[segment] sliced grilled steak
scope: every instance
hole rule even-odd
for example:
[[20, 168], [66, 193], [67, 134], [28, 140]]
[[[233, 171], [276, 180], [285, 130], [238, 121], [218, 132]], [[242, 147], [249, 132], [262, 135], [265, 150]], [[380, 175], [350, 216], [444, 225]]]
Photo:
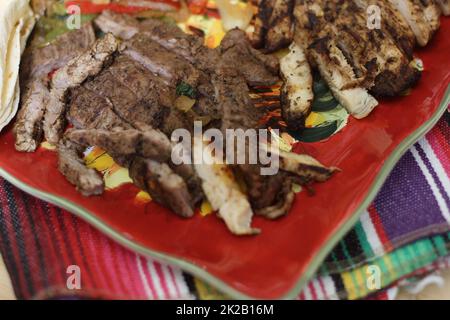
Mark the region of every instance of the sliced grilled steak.
[[138, 99], [144, 99], [148, 96], [152, 95], [151, 91], [157, 92], [157, 102], [164, 107], [172, 108], [176, 97], [176, 92], [175, 88], [167, 85], [161, 78], [156, 76], [147, 70], [144, 66], [124, 55], [120, 55], [115, 59], [113, 64], [106, 71], [118, 82], [129, 89], [136, 97]]
[[139, 33], [128, 41], [126, 43], [126, 49], [123, 53], [144, 66], [154, 74], [166, 80], [168, 84], [176, 85], [182, 79], [191, 86], [197, 86], [200, 78], [200, 72], [187, 61], [181, 57], [163, 47], [146, 35]]
[[33, 39], [31, 39], [31, 43], [25, 51], [21, 63], [21, 84], [22, 88], [26, 87], [27, 81], [36, 78], [40, 78], [47, 75], [51, 72], [64, 66], [73, 58], [80, 54], [89, 47], [95, 40], [95, 34], [91, 23], [90, 22], [83, 25], [80, 29], [69, 32], [62, 35], [46, 46], [37, 46], [33, 45]]
[[[151, 128], [159, 128], [168, 135], [175, 129], [189, 127], [186, 116], [173, 107], [176, 88], [167, 84], [142, 65], [123, 53], [115, 58], [112, 62], [94, 77], [86, 81], [82, 85], [70, 90], [68, 117], [78, 128], [88, 128], [92, 130], [77, 130], [69, 131], [65, 137], [83, 146], [94, 145], [102, 147], [117, 161], [130, 169], [130, 174], [134, 174], [143, 170], [152, 170], [157, 167], [165, 170], [165, 162], [175, 176], [181, 178], [188, 189], [189, 202], [193, 206], [203, 199], [200, 183], [192, 167], [188, 165], [174, 165], [171, 161], [171, 144], [167, 136]], [[167, 186], [161, 183], [152, 183], [149, 188], [149, 181], [158, 181], [153, 171], [148, 171], [144, 176], [148, 180], [146, 184], [135, 175], [132, 178], [144, 187], [156, 199], [166, 205], [164, 198], [160, 195], [165, 193]], [[110, 120], [106, 126], [103, 122], [97, 121], [98, 115], [107, 115]], [[181, 215], [188, 215], [178, 208], [176, 212]], [[119, 124], [117, 128], [112, 127], [113, 123]], [[135, 163], [135, 157], [142, 158]], [[132, 130], [121, 130], [128, 128], [137, 128]], [[93, 130], [103, 128], [107, 130]]]
[[233, 29], [227, 33], [218, 48], [221, 56], [221, 64], [227, 64], [240, 71], [240, 72], [250, 86], [267, 85], [272, 85], [278, 81], [279, 63], [275, 57], [263, 54], [251, 46], [250, 42], [244, 32], [238, 29]]
[[15, 146], [16, 150], [24, 152], [32, 152], [36, 150], [43, 136], [42, 127], [42, 120], [48, 100], [49, 91], [47, 86], [49, 82], [45, 79], [36, 78], [31, 83], [26, 91], [26, 95], [22, 97], [22, 105], [17, 117], [14, 127], [14, 131], [16, 139]]
[[84, 149], [71, 141], [61, 140], [58, 146], [58, 168], [61, 173], [63, 173], [67, 180], [77, 187], [77, 190], [85, 196], [96, 195], [103, 193], [104, 185], [102, 177], [93, 169], [87, 168], [80, 155], [81, 155]]
[[[84, 87], [102, 97], [107, 98], [107, 101], [112, 104], [112, 108], [119, 117], [125, 120], [133, 126], [139, 122], [145, 123], [154, 127], [159, 127], [167, 115], [170, 109], [159, 104], [156, 88], [147, 87], [145, 91], [135, 91], [131, 89], [124, 83], [116, 78], [110, 71], [114, 65], [109, 68], [105, 69], [101, 72], [93, 79], [85, 83]], [[135, 83], [141, 80], [148, 80], [145, 73], [141, 73], [139, 77], [135, 77], [129, 83]]]
[[140, 22], [136, 19], [128, 15], [122, 14], [118, 14], [108, 10], [104, 10], [95, 20], [95, 24], [105, 33], [111, 33], [118, 37], [122, 39], [127, 40], [131, 38], [139, 32], [140, 26]]
[[21, 97], [21, 108], [15, 124], [16, 147], [17, 151], [33, 152], [39, 145], [43, 136], [42, 121], [49, 98], [48, 87], [48, 74], [53, 71], [62, 67], [70, 60], [88, 48], [95, 40], [95, 35], [91, 23], [86, 23], [81, 29], [62, 35], [49, 45], [42, 47], [36, 47], [31, 45], [26, 49], [22, 59], [20, 71]]
[[194, 205], [188, 189], [188, 187], [184, 180], [178, 175], [165, 163], [160, 163], [156, 161], [139, 157], [134, 157], [129, 169], [130, 176], [135, 184], [139, 187], [149, 192], [154, 200], [172, 209], [174, 212], [183, 217], [191, 217], [194, 212]]
[[114, 130], [90, 129], [82, 130], [71, 130], [67, 132], [66, 137], [70, 140], [85, 146], [97, 146], [113, 154], [128, 157], [136, 155], [144, 158], [148, 158], [160, 162], [167, 162], [171, 160], [172, 145], [169, 139], [160, 131], [152, 129], [148, 129], [145, 131], [140, 131], [135, 129], [121, 130]]
[[[222, 120], [221, 129], [225, 133], [227, 129], [241, 129], [245, 130], [259, 127], [259, 116], [252, 104], [251, 100], [249, 96], [249, 91], [244, 79], [239, 76], [239, 71], [232, 67], [224, 63], [219, 65], [215, 75], [212, 80], [216, 91], [216, 98], [222, 110]], [[234, 166], [234, 171], [239, 175], [243, 177], [247, 187], [247, 192], [252, 206], [258, 214], [263, 212], [266, 217], [274, 218], [287, 213], [287, 210], [278, 210], [280, 207], [289, 208], [293, 199], [290, 195], [291, 191], [291, 181], [285, 173], [281, 172], [275, 175], [261, 175], [261, 165], [257, 164], [239, 164]], [[248, 140], [245, 152], [249, 152]], [[273, 212], [267, 208], [274, 208]], [[249, 159], [248, 153], [245, 158]]]
[[122, 128], [127, 129], [132, 127], [129, 123], [119, 117], [114, 111], [114, 107], [108, 98], [99, 95], [83, 86], [78, 87], [73, 89], [68, 96], [68, 110], [66, 116], [68, 121], [76, 128], [95, 129], [93, 128], [109, 130], [113, 128]]
[[193, 35], [188, 35], [176, 26], [169, 24], [157, 19], [148, 19], [143, 21], [139, 21], [131, 16], [119, 14], [109, 11], [103, 11], [101, 15], [96, 18], [95, 22], [100, 29], [104, 32], [111, 32], [116, 36], [126, 40], [130, 39], [139, 32], [147, 34], [152, 40], [157, 42], [162, 46], [169, 50], [176, 52], [184, 58], [192, 63], [196, 62], [196, 57], [203, 51], [209, 51], [203, 45], [203, 38]]
[[[139, 32], [140, 41], [144, 38], [154, 41], [164, 48], [178, 56], [183, 58], [204, 72], [211, 73], [221, 58], [225, 58], [242, 70], [244, 75], [250, 84], [272, 84], [276, 81], [279, 67], [278, 61], [275, 57], [264, 55], [252, 47], [244, 32], [238, 29], [230, 30], [222, 41], [218, 51], [209, 49], [203, 45], [203, 38], [195, 35], [190, 35], [185, 33], [175, 25], [171, 25], [156, 19], [148, 19], [141, 22], [129, 16], [119, 15], [105, 10], [96, 20], [96, 24], [105, 32], [110, 32], [125, 39], [131, 39], [135, 34]], [[171, 56], [168, 56], [167, 60], [174, 61]], [[152, 66], [151, 71], [158, 73]], [[133, 43], [129, 47], [136, 47]]]
[[[200, 181], [197, 176], [192, 165], [184, 163], [177, 165], [172, 162], [172, 157], [176, 157], [175, 153], [172, 155], [173, 144], [165, 134], [147, 125], [144, 130], [114, 128], [113, 130], [100, 130], [96, 129], [82, 130], [69, 130], [66, 135], [66, 138], [86, 147], [95, 145], [105, 150], [116, 159], [121, 159], [121, 162], [126, 164], [126, 166], [130, 166], [134, 157], [139, 157], [156, 161], [156, 162], [165, 163], [178, 175], [184, 180], [187, 185], [193, 204], [197, 204], [203, 197], [201, 189]], [[123, 161], [125, 157], [127, 160]]]
[[68, 89], [76, 87], [86, 80], [88, 77], [93, 76], [100, 72], [104, 65], [109, 61], [111, 57], [118, 49], [118, 43], [112, 34], [107, 34], [104, 38], [97, 41], [93, 44], [91, 48], [72, 60], [66, 65], [55, 73], [51, 82], [51, 88], [48, 107], [47, 107], [44, 120], [44, 131], [47, 141], [54, 144], [58, 142], [65, 127], [65, 100]]

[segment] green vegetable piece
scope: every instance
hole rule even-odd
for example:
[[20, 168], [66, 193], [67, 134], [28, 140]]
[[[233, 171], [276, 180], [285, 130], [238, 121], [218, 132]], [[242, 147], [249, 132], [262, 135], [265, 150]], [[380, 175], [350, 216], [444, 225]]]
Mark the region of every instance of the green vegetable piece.
[[178, 96], [182, 96], [183, 95], [189, 97], [193, 99], [196, 99], [196, 95], [197, 95], [196, 91], [193, 87], [183, 81], [179, 83], [176, 88], [176, 93]]
[[340, 104], [333, 98], [328, 100], [316, 99], [314, 100], [312, 106], [312, 111], [317, 112], [323, 112], [333, 110]]
[[323, 126], [308, 128], [303, 129], [301, 132], [297, 132], [292, 135], [298, 140], [303, 142], [310, 143], [320, 141], [325, 139], [329, 137], [337, 130], [338, 126], [338, 121], [333, 121]]
[[321, 80], [313, 82], [313, 91], [316, 96], [320, 96], [326, 94], [329, 90], [327, 85], [321, 78]]

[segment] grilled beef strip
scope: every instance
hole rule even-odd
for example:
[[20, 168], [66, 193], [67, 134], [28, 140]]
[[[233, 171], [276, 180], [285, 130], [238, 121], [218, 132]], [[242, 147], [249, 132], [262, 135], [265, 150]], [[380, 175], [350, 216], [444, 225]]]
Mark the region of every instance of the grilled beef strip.
[[[225, 134], [227, 129], [241, 129], [245, 130], [259, 127], [259, 117], [252, 104], [249, 94], [249, 90], [244, 79], [240, 76], [238, 71], [224, 62], [219, 65], [212, 80], [216, 93], [216, 99], [221, 107], [222, 119], [221, 129]], [[290, 195], [292, 191], [290, 186], [292, 182], [285, 173], [281, 172], [275, 175], [261, 175], [261, 165], [257, 164], [239, 164], [232, 166], [235, 174], [242, 176], [247, 188], [247, 192], [252, 206], [256, 213], [260, 213], [266, 208], [271, 207], [278, 208], [281, 206], [289, 208], [293, 199]], [[287, 211], [278, 212], [266, 211], [265, 216], [272, 218], [285, 214]], [[247, 142], [246, 152], [249, 152], [248, 141]], [[248, 153], [245, 158], [249, 159]]]
[[95, 19], [95, 23], [103, 33], [112, 33], [117, 37], [126, 40], [130, 39], [140, 31], [140, 22], [136, 19], [131, 16], [124, 14], [119, 14], [109, 10], [105, 10]]
[[66, 116], [68, 122], [72, 124], [75, 128], [82, 129], [99, 129], [110, 130], [114, 128], [118, 128], [129, 129], [133, 127], [130, 124], [126, 122], [114, 111], [114, 107], [110, 100], [106, 97], [103, 97], [88, 89], [84, 86], [80, 86], [71, 90], [67, 98], [68, 104]]
[[[133, 28], [134, 32], [127, 32], [124, 39], [129, 39], [139, 32], [139, 36], [148, 40], [152, 40], [169, 51], [186, 60], [204, 73], [211, 74], [221, 58], [230, 57], [229, 62], [235, 64], [240, 63], [239, 68], [243, 68], [243, 74], [250, 85], [267, 85], [276, 83], [279, 66], [278, 61], [275, 57], [263, 54], [252, 47], [244, 32], [238, 29], [235, 29], [228, 32], [222, 41], [218, 50], [213, 50], [209, 49], [203, 45], [203, 38], [196, 35], [191, 35], [185, 33], [175, 25], [171, 25], [157, 19], [148, 19], [141, 22], [129, 16], [116, 14], [109, 11], [105, 11], [94, 21], [103, 32], [111, 32], [117, 36], [121, 36], [121, 29]], [[129, 47], [135, 47], [134, 42]], [[207, 94], [212, 93], [211, 89]], [[116, 26], [116, 28], [111, 27], [111, 25]]]
[[65, 101], [67, 93], [69, 89], [77, 86], [84, 82], [88, 77], [93, 76], [100, 72], [105, 64], [110, 60], [112, 56], [118, 49], [118, 43], [115, 37], [111, 34], [106, 34], [104, 38], [98, 40], [93, 44], [91, 48], [80, 55], [69, 61], [67, 65], [57, 71], [54, 75], [51, 82], [51, 88], [49, 96], [49, 103], [44, 116], [44, 131], [47, 141], [54, 144], [58, 142], [65, 127]]
[[40, 78], [47, 75], [51, 72], [64, 66], [73, 58], [80, 54], [92, 45], [96, 40], [94, 31], [91, 22], [88, 22], [79, 29], [62, 34], [49, 44], [43, 46], [39, 43], [42, 41], [37, 34], [33, 34], [29, 44], [24, 52], [21, 62], [20, 74], [21, 76], [21, 85], [22, 89], [26, 87], [28, 82], [35, 78]]
[[[148, 191], [158, 201], [165, 201], [160, 195], [166, 192], [158, 189], [165, 188], [163, 184], [144, 183], [134, 174], [146, 168], [154, 170], [157, 161], [164, 169], [166, 162], [173, 174], [178, 176], [188, 188], [186, 192], [179, 193], [190, 196], [183, 201], [190, 204], [191, 211], [203, 197], [200, 183], [192, 166], [188, 165], [175, 165], [170, 161], [172, 145], [167, 137], [175, 129], [189, 127], [186, 121], [186, 116], [173, 107], [173, 101], [176, 97], [176, 87], [168, 85], [142, 65], [125, 54], [119, 54], [114, 60], [95, 76], [76, 88], [72, 89], [69, 96], [68, 118], [77, 128], [90, 130], [71, 130], [66, 134], [66, 138], [83, 146], [96, 145], [105, 149], [120, 164], [129, 168], [132, 180], [140, 186], [146, 186], [144, 190]], [[110, 120], [105, 128], [105, 122], [100, 122], [96, 119], [98, 115], [106, 114]], [[155, 173], [150, 172], [145, 175], [149, 181], [155, 179]], [[173, 208], [179, 214], [183, 216], [189, 215], [184, 211], [180, 211], [179, 207]], [[91, 99], [95, 108], [85, 108]], [[172, 207], [171, 202], [162, 202], [167, 206]], [[153, 128], [160, 128], [163, 133]], [[134, 161], [137, 156], [141, 161]]]
[[145, 34], [139, 33], [128, 41], [126, 43], [126, 48], [123, 53], [143, 65], [151, 72], [157, 76], [163, 78], [167, 84], [176, 85], [182, 78], [188, 84], [195, 88], [199, 81], [201, 75], [199, 71], [183, 58], [161, 46]]
[[165, 162], [170, 161], [172, 145], [168, 137], [158, 130], [149, 127], [147, 130], [143, 131], [132, 129], [128, 129], [124, 130], [116, 128], [112, 130], [94, 129], [79, 129], [69, 130], [64, 136], [69, 139], [85, 146], [97, 146], [114, 154], [126, 157], [135, 155], [161, 162]]
[[[170, 207], [176, 213], [184, 217], [192, 216], [195, 207], [203, 198], [200, 183], [192, 167], [186, 164], [176, 166], [171, 162], [172, 144], [165, 134], [148, 126], [144, 131], [133, 129], [124, 130], [116, 127], [112, 130], [91, 129], [85, 130], [81, 129], [70, 130], [66, 133], [65, 138], [84, 147], [95, 145], [105, 150], [122, 165], [128, 166], [131, 179], [140, 187], [149, 192], [151, 196], [164, 205]], [[170, 197], [175, 193], [174, 197], [171, 202]], [[175, 179], [169, 182], [165, 179]]]
[[224, 61], [232, 65], [239, 70], [249, 86], [274, 85], [278, 80], [279, 64], [278, 59], [272, 56], [263, 54], [252, 47], [244, 31], [238, 29], [234, 29], [229, 31], [223, 39], [218, 49], [221, 59], [221, 64]]
[[42, 120], [48, 100], [49, 92], [48, 85], [48, 81], [45, 77], [44, 79], [36, 78], [31, 83], [26, 91], [26, 94], [22, 96], [22, 103], [14, 125], [15, 143], [15, 147], [17, 151], [28, 152], [32, 152], [36, 150], [43, 136], [42, 125]]
[[81, 146], [66, 139], [61, 139], [58, 145], [57, 152], [58, 150], [58, 170], [63, 173], [67, 180], [74, 185], [80, 193], [86, 196], [103, 194], [104, 186], [103, 178], [93, 169], [87, 168], [81, 156], [81, 155], [84, 150]]
[[111, 32], [116, 36], [125, 40], [128, 40], [138, 33], [146, 33], [153, 40], [157, 42], [162, 46], [169, 50], [174, 50], [181, 56], [192, 63], [194, 63], [194, 56], [199, 56], [199, 51], [208, 50], [203, 45], [204, 38], [194, 35], [190, 35], [185, 33], [175, 25], [169, 24], [157, 19], [149, 19], [140, 21], [131, 16], [123, 14], [119, 14], [106, 10], [95, 19], [95, 24], [104, 32]]
[[167, 85], [175, 87], [183, 82], [196, 89], [198, 99], [192, 110], [199, 116], [209, 114], [214, 120], [217, 112], [215, 104], [213, 100], [213, 89], [209, 80], [209, 76], [205, 71], [194, 65], [182, 55], [178, 54], [178, 52], [161, 45], [161, 41], [155, 41], [149, 32], [140, 33], [131, 39], [125, 42], [126, 47], [124, 54], [140, 63], [144, 66], [157, 77], [162, 76], [165, 80]]
[[174, 212], [183, 217], [191, 217], [194, 212], [190, 194], [186, 182], [170, 168], [167, 164], [158, 162], [153, 160], [139, 157], [133, 157], [129, 170], [130, 176], [135, 184], [144, 190], [148, 191], [154, 200], [172, 209]]
[[37, 42], [36, 35], [30, 40], [30, 44], [25, 51], [22, 59], [20, 71], [21, 97], [21, 108], [18, 114], [14, 129], [16, 140], [15, 146], [16, 150], [26, 152], [34, 152], [43, 138], [42, 121], [49, 98], [49, 84], [48, 75], [49, 73], [66, 65], [69, 60], [75, 57], [90, 46], [95, 40], [95, 35], [91, 23], [87, 23], [78, 30], [63, 34], [50, 44], [43, 47], [37, 47], [32, 43]]

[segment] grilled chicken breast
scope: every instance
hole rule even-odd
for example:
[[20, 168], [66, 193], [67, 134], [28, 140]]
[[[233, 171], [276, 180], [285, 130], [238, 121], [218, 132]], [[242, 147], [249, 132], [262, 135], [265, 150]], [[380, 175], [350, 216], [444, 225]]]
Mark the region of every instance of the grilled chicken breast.
[[281, 76], [284, 81], [281, 90], [281, 102], [283, 117], [290, 128], [295, 129], [303, 127], [306, 117], [310, 114], [311, 106], [314, 97], [313, 90], [313, 79], [310, 66], [307, 60], [305, 52], [299, 45], [294, 42], [290, 47], [290, 52], [280, 60], [280, 72]]
[[450, 15], [450, 1], [448, 0], [436, 0], [436, 1], [440, 8], [443, 15], [447, 16]]
[[[327, 82], [336, 98], [353, 115], [358, 118], [365, 117], [378, 104], [374, 97], [390, 97], [398, 95], [415, 84], [420, 78], [421, 72], [415, 67], [413, 53], [415, 45], [425, 46], [439, 27], [441, 14], [450, 15], [450, 0], [445, 0], [296, 0], [293, 11], [295, 28], [293, 40], [301, 48], [311, 68], [318, 69]], [[270, 27], [268, 22], [274, 11], [270, 2], [261, 0], [259, 4], [260, 13], [255, 26], [257, 33]], [[295, 128], [294, 114], [289, 114], [294, 110], [291, 102], [298, 98], [298, 92], [283, 90], [283, 114], [289, 126]], [[299, 87], [308, 87], [309, 77], [297, 77], [297, 81], [304, 81]], [[259, 37], [258, 47], [267, 47], [268, 39]], [[307, 116], [308, 110], [307, 103], [298, 108]], [[282, 72], [286, 88], [290, 79]], [[287, 55], [285, 63], [289, 61]], [[295, 74], [290, 72], [291, 77]]]
[[397, 45], [410, 60], [413, 56], [413, 50], [416, 43], [415, 35], [409, 26], [408, 23], [401, 13], [388, 1], [370, 0], [355, 0], [355, 2], [365, 13], [371, 10], [370, 6], [376, 5], [380, 10], [381, 19], [380, 24], [381, 30], [390, 36], [394, 40]]
[[255, 47], [263, 49], [267, 52], [273, 52], [290, 44], [293, 37], [293, 18], [292, 14], [294, 6], [295, 0], [260, 0], [258, 5], [259, 9], [254, 21], [255, 31], [251, 37], [252, 42]]
[[256, 234], [261, 231], [251, 227], [251, 223], [253, 214], [250, 204], [246, 196], [241, 190], [230, 168], [208, 152], [203, 152], [204, 143], [201, 138], [194, 141], [194, 153], [197, 152], [208, 158], [201, 163], [195, 164], [195, 168], [202, 182], [202, 187], [205, 195], [212, 207], [224, 221], [231, 232], [238, 235], [246, 235]]
[[[434, 24], [429, 21], [432, 17], [432, 11], [429, 6], [431, 6], [431, 1], [425, 0], [424, 1], [418, 0], [388, 0], [403, 16], [416, 36], [417, 42], [420, 46], [424, 46], [428, 43], [432, 36], [434, 31], [435, 23]], [[425, 10], [430, 17], [427, 18], [425, 14]]]
[[327, 82], [336, 99], [356, 118], [362, 118], [368, 115], [378, 103], [361, 84], [361, 77], [358, 79], [355, 72], [344, 53], [337, 44], [336, 28], [325, 19], [326, 17], [324, 2], [308, 0], [299, 0], [294, 10], [294, 14], [296, 21], [295, 40], [302, 48], [307, 48], [309, 57], [312, 62], [318, 69], [322, 76]]
[[440, 20], [441, 10], [439, 6], [436, 2], [435, 0], [419, 0], [419, 2], [422, 6], [424, 15], [430, 26], [432, 33], [439, 29], [440, 25]]
[[324, 37], [312, 44], [310, 53], [316, 64], [321, 75], [329, 85], [330, 89], [335, 97], [340, 103], [351, 115], [358, 119], [366, 117], [378, 105], [378, 101], [372, 96], [368, 92], [364, 87], [355, 84], [357, 80], [352, 68], [347, 61], [341, 50], [335, 45], [331, 39]]

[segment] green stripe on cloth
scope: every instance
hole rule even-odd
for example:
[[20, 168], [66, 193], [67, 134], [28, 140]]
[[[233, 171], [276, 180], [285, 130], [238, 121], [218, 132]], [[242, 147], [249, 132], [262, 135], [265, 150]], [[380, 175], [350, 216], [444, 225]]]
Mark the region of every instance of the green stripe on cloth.
[[361, 247], [366, 257], [370, 257], [374, 255], [374, 253], [368, 241], [366, 234], [363, 229], [361, 222], [358, 222], [355, 226], [355, 230], [356, 232], [361, 245]]
[[[421, 239], [394, 250], [389, 253], [376, 257], [370, 254], [371, 248], [368, 242], [361, 241], [364, 252], [368, 256], [373, 256], [368, 261], [350, 270], [345, 270], [330, 272], [327, 268], [325, 264], [321, 266], [320, 271], [315, 280], [320, 281], [325, 278], [331, 278], [337, 291], [327, 298], [336, 297], [350, 299], [360, 299], [374, 294], [380, 290], [367, 284], [377, 283], [370, 277], [374, 275], [371, 271], [375, 269], [380, 270], [379, 289], [388, 288], [400, 280], [444, 258], [449, 256], [450, 242], [450, 233], [443, 234]], [[198, 279], [194, 281], [197, 293], [200, 299], [223, 299], [227, 297], [215, 289]], [[345, 244], [339, 243], [339, 255], [349, 256]], [[342, 261], [337, 261], [335, 252], [332, 252], [327, 260], [332, 260], [337, 267]]]
[[[422, 239], [395, 250], [359, 267], [349, 271], [343, 271], [340, 275], [344, 284], [345, 290], [349, 299], [358, 299], [374, 293], [381, 288], [385, 288], [416, 270], [426, 267], [441, 258], [447, 256], [448, 250], [450, 242], [445, 243], [442, 236], [436, 236], [428, 238]], [[379, 281], [380, 287], [371, 287], [367, 284], [372, 279], [373, 273], [369, 272], [374, 268], [380, 271], [380, 276]]]
[[448, 250], [447, 249], [446, 244], [443, 237], [441, 236], [435, 236], [437, 237], [433, 238], [433, 242], [436, 248], [437, 252], [440, 256], [444, 256], [448, 254]]

